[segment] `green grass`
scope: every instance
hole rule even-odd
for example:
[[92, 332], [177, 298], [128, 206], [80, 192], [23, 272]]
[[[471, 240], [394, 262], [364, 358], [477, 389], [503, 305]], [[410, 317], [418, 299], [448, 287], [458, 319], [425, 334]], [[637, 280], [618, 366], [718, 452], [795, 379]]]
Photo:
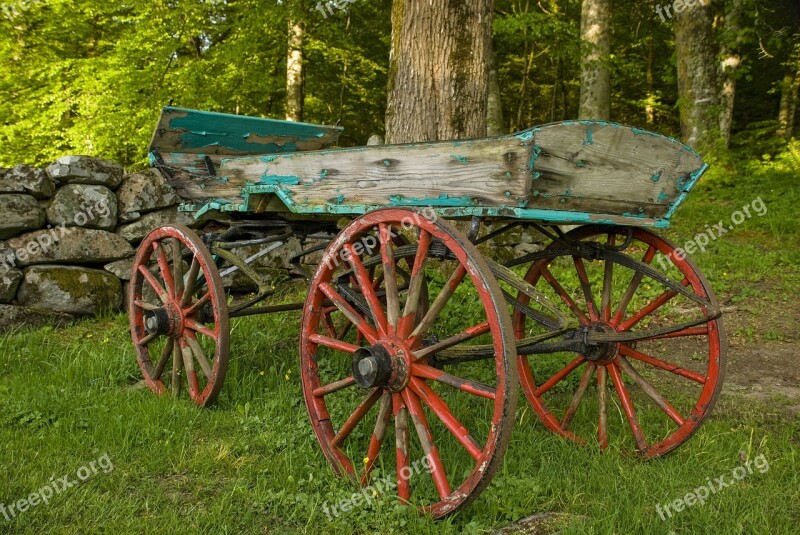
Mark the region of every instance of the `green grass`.
[[[0, 337], [0, 464], [3, 468], [0, 503], [8, 505], [50, 483], [107, 453], [115, 467], [8, 521], [0, 515], [0, 533], [486, 533], [534, 513], [548, 511], [569, 513], [565, 533], [795, 533], [800, 520], [800, 417], [787, 415], [779, 398], [763, 405], [725, 394], [711, 418], [689, 442], [666, 458], [644, 463], [626, 454], [614, 440], [606, 453], [568, 443], [544, 430], [525, 401], [520, 398], [512, 444], [491, 486], [468, 508], [448, 520], [433, 522], [386, 496], [329, 521], [321, 507], [350, 497], [355, 489], [334, 477], [316, 444], [302, 399], [297, 360], [298, 313], [234, 321], [231, 365], [223, 393], [215, 407], [200, 411], [185, 399], [156, 398], [149, 391], [129, 388], [140, 378], [123, 316], [86, 321], [63, 330], [46, 329]], [[800, 241], [794, 221], [799, 192], [793, 175], [774, 171], [733, 178], [712, 175], [679, 212], [669, 236], [680, 243], [760, 196], [769, 208], [766, 217], [748, 220], [695, 257], [720, 295], [758, 310], [788, 302], [800, 280]], [[769, 471], [754, 474], [663, 522], [655, 510], [724, 474], [730, 480], [733, 469], [761, 454], [769, 461]], [[611, 408], [611, 430], [623, 426], [620, 414]], [[789, 333], [770, 330], [765, 339], [783, 340]], [[645, 411], [640, 416], [645, 427], [659, 415]]]

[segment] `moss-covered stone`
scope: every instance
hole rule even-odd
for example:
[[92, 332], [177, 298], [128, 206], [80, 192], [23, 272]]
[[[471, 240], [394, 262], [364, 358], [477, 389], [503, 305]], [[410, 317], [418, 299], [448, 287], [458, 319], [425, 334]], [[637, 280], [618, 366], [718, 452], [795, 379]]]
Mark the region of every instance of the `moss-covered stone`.
[[17, 299], [20, 305], [36, 307], [56, 312], [82, 316], [92, 316], [104, 311], [118, 311], [122, 303], [122, 286], [119, 280], [111, 274], [103, 271], [70, 266], [35, 266], [25, 269], [24, 278], [17, 293]]

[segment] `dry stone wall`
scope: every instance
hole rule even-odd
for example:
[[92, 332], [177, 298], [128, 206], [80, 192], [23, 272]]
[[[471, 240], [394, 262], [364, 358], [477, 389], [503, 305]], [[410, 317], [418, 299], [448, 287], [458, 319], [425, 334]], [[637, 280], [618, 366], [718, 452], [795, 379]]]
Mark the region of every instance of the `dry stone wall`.
[[0, 332], [20, 323], [39, 325], [48, 322], [62, 323], [71, 318], [122, 310], [124, 287], [129, 275], [136, 246], [151, 230], [165, 224], [190, 222], [176, 209], [180, 200], [156, 171], [128, 173], [118, 164], [102, 159], [68, 155], [44, 169], [23, 165], [8, 169], [0, 168]]

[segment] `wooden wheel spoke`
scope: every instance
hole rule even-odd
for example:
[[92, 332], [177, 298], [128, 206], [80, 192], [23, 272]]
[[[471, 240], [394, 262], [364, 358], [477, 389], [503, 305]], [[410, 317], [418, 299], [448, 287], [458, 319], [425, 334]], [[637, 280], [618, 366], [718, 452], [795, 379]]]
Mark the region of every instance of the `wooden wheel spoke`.
[[185, 338], [194, 355], [207, 379], [212, 379], [212, 368], [202, 347], [196, 337], [192, 333], [187, 333]]
[[388, 393], [384, 393], [381, 398], [381, 404], [372, 435], [365, 460], [365, 465], [360, 480], [362, 485], [366, 485], [370, 474], [374, 466], [387, 433], [388, 425], [392, 411], [392, 394]]
[[328, 395], [353, 386], [357, 384], [353, 376], [350, 376], [345, 378], [314, 389], [312, 393], [314, 397], [324, 397]]
[[380, 398], [382, 394], [381, 389], [374, 389], [358, 406], [331, 441], [331, 447], [335, 448], [340, 446], [352, 432], [359, 423], [361, 422], [368, 412]]
[[365, 337], [371, 345], [377, 343], [378, 337], [377, 333], [355, 309], [328, 283], [320, 283], [320, 289], [332, 303]]
[[397, 488], [398, 496], [402, 501], [407, 502], [410, 498], [410, 480], [409, 445], [408, 422], [408, 411], [400, 393], [392, 394], [393, 410], [395, 417], [396, 449], [396, 466]]
[[159, 310], [162, 308], [161, 307], [146, 302], [142, 300], [136, 300], [135, 299], [134, 304], [140, 308], [146, 311], [152, 311]]
[[[610, 306], [613, 281], [613, 261], [609, 259], [605, 260], [603, 286], [601, 298], [601, 313], [604, 321], [608, 322], [611, 318], [611, 304]], [[615, 233], [608, 233], [607, 246], [612, 249], [615, 245], [616, 237]]]
[[[631, 299], [638, 289], [644, 277], [644, 273], [636, 272], [633, 276], [631, 281], [617, 307], [611, 320], [612, 324], [618, 324], [623, 318]], [[642, 263], [650, 265], [656, 253], [656, 248], [651, 244], [642, 259]]]
[[359, 284], [359, 289], [366, 300], [373, 318], [375, 324], [378, 330], [383, 333], [388, 334], [388, 330], [387, 319], [372, 283], [372, 281], [362, 263], [351, 244], [345, 244], [345, 250], [349, 252], [348, 261], [352, 266]]
[[181, 306], [184, 307], [188, 304], [194, 292], [201, 266], [197, 257], [194, 257], [188, 273], [186, 275], [183, 294], [181, 298]]
[[606, 449], [608, 445], [608, 414], [607, 410], [608, 402], [607, 375], [607, 371], [606, 366], [597, 366], [598, 410], [598, 426], [597, 437], [601, 449]]
[[634, 380], [634, 381], [650, 398], [676, 425], [680, 426], [684, 424], [685, 420], [675, 408], [662, 396], [658, 392], [655, 388], [642, 377], [628, 361], [625, 357], [620, 356], [616, 361], [620, 369], [621, 369]]
[[193, 320], [186, 318], [185, 323], [186, 327], [198, 333], [200, 333], [216, 341], [218, 337], [217, 333]]
[[565, 431], [568, 429], [571, 422], [578, 409], [579, 406], [587, 390], [596, 367], [595, 363], [588, 363], [580, 382], [578, 388], [575, 393], [560, 424], [560, 428]]
[[480, 462], [482, 455], [482, 449], [471, 435], [466, 427], [454, 416], [445, 402], [423, 381], [417, 378], [412, 377], [409, 384], [411, 388], [439, 419], [444, 425], [473, 458], [476, 462]]
[[139, 346], [144, 347], [148, 346], [151, 342], [160, 336], [161, 335], [157, 332], [155, 333], [149, 334], [137, 342], [138, 347]]
[[155, 369], [153, 373], [152, 380], [155, 381], [161, 380], [160, 379], [166, 366], [173, 351], [174, 343], [174, 339], [169, 338], [163, 350], [159, 360]]
[[587, 324], [591, 322], [586, 315], [577, 305], [574, 301], [545, 265], [541, 265], [540, 269], [542, 275], [545, 279], [564, 302], [582, 323]]
[[480, 382], [455, 376], [441, 370], [426, 365], [421, 363], [412, 363], [412, 375], [436, 381], [447, 385], [470, 394], [492, 400], [496, 400], [496, 389]]
[[332, 349], [350, 354], [354, 353], [360, 347], [343, 341], [317, 334], [313, 334], [309, 336], [309, 341]]
[[458, 287], [464, 279], [467, 271], [465, 266], [460, 264], [458, 266], [436, 298], [423, 318], [410, 335], [409, 345], [413, 347], [422, 339], [441, 313]]
[[591, 285], [586, 270], [585, 264], [582, 258], [578, 256], [573, 256], [573, 262], [575, 266], [587, 305], [587, 307], [591, 321], [599, 321], [599, 311], [591, 289]]
[[406, 388], [402, 392], [403, 399], [413, 422], [423, 450], [429, 462], [431, 469], [431, 474], [434, 484], [441, 499], [445, 499], [452, 493], [450, 487], [443, 464], [440, 457], [439, 452], [434, 442], [429, 426], [419, 399], [410, 389]]
[[487, 321], [464, 330], [458, 334], [441, 341], [437, 343], [414, 352], [415, 360], [421, 361], [429, 356], [441, 351], [447, 349], [484, 334], [490, 332], [491, 327], [488, 321]]
[[181, 381], [180, 376], [183, 365], [183, 356], [179, 344], [174, 344], [173, 349], [173, 365], [171, 379], [171, 384], [172, 392], [175, 397], [179, 396], [181, 391]]
[[171, 244], [173, 264], [173, 278], [175, 286], [175, 296], [182, 296], [183, 290], [183, 263], [181, 242], [176, 238], [171, 238]]
[[146, 265], [141, 265], [137, 268], [139, 272], [148, 283], [155, 292], [164, 305], [169, 301], [169, 295], [162, 285], [158, 282], [154, 275], [149, 270]]
[[164, 281], [167, 293], [171, 299], [176, 295], [175, 290], [175, 284], [172, 273], [166, 253], [161, 243], [157, 242], [153, 244], [153, 246], [155, 253], [161, 276]]
[[192, 351], [184, 339], [182, 339], [180, 344], [179, 344], [182, 356], [184, 369], [185, 369], [190, 398], [195, 399], [199, 394], [199, 389], [198, 382], [194, 365]]
[[392, 239], [393, 231], [389, 225], [382, 223], [379, 226], [380, 247], [383, 266], [385, 291], [386, 291], [387, 313], [390, 334], [395, 334], [398, 324], [400, 315], [399, 302], [399, 296], [397, 284], [396, 265], [394, 254]]
[[411, 276], [407, 297], [398, 333], [399, 338], [406, 338], [414, 326], [423, 292], [425, 280], [425, 268], [429, 255], [431, 240], [431, 234], [424, 230], [420, 230], [418, 245]]
[[625, 386], [618, 367], [613, 361], [607, 367], [613, 383], [618, 395], [636, 444], [639, 451], [645, 451], [647, 448], [647, 443], [629, 394]]
[[670, 363], [635, 350], [626, 345], [620, 345], [620, 354], [646, 363], [658, 368], [686, 378], [700, 384], [705, 384], [706, 378], [698, 373], [685, 369], [675, 364]]
[[185, 316], [192, 316], [196, 314], [200, 310], [201, 310], [204, 305], [213, 299], [210, 291], [204, 295], [195, 303], [191, 307], [185, 311]]
[[586, 362], [582, 356], [579, 356], [574, 359], [562, 369], [551, 377], [534, 391], [534, 396], [535, 394], [538, 398], [551, 389], [557, 384], [564, 379], [584, 362]]
[[[640, 310], [619, 326], [619, 330], [624, 331], [628, 330], [643, 320], [647, 316], [651, 314], [657, 310], [678, 294], [675, 290], [670, 289], [662, 293], [651, 302]], [[681, 284], [686, 287], [689, 283], [688, 279], [684, 279]]]

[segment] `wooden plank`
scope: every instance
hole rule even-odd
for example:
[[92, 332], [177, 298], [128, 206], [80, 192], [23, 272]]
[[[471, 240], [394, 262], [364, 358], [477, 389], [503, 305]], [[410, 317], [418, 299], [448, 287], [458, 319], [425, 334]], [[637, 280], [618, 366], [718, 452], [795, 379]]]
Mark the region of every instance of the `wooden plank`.
[[170, 107], [165, 107], [162, 112], [148, 152], [201, 154], [206, 155], [246, 155], [318, 150], [328, 148], [336, 144], [342, 128], [225, 114]]
[[476, 206], [525, 205], [530, 193], [530, 144], [511, 137], [470, 141], [370, 147], [258, 157], [223, 159], [218, 173], [221, 178], [210, 180], [185, 179], [173, 181], [181, 196], [188, 199], [208, 198], [235, 199], [241, 197], [241, 190], [246, 184], [279, 185], [298, 206], [316, 206], [332, 203], [367, 206], [413, 205], [454, 206]]

